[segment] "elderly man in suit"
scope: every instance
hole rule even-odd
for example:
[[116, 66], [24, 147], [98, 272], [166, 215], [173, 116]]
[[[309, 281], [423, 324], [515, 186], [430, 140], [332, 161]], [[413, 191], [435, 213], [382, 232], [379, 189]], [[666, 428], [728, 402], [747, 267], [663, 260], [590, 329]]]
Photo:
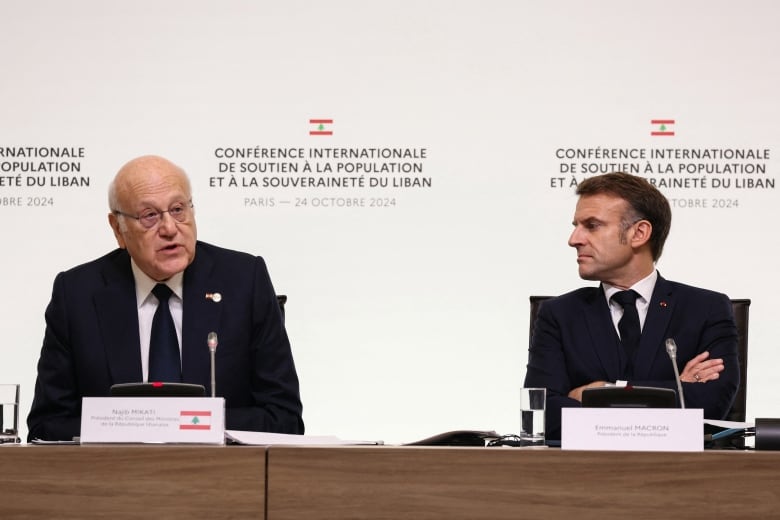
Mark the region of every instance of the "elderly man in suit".
[[[181, 168], [159, 156], [144, 156], [132, 160], [120, 169], [109, 188], [109, 222], [119, 247], [107, 255], [59, 274], [54, 281], [52, 297], [45, 314], [46, 325], [32, 407], [28, 417], [29, 439], [68, 440], [80, 433], [81, 399], [86, 396], [108, 396], [112, 384], [145, 381], [175, 381], [199, 384], [210, 389], [211, 375], [207, 335], [217, 331], [220, 345], [216, 352], [216, 393], [226, 400], [226, 428], [299, 434], [304, 432], [298, 379], [280, 308], [263, 258], [198, 242], [189, 178]], [[158, 306], [167, 318], [169, 350], [161, 357], [153, 339]]]
[[[576, 249], [580, 278], [600, 282], [600, 286], [582, 288], [544, 302], [539, 309], [530, 344], [525, 386], [547, 388], [546, 434], [548, 439], [560, 439], [561, 407], [580, 406], [584, 389], [614, 384], [676, 389], [673, 367], [665, 349], [665, 339], [673, 338], [678, 346], [677, 358], [686, 405], [691, 408], [703, 408], [705, 418], [721, 419], [728, 413], [739, 384], [739, 368], [737, 354], [737, 331], [729, 298], [723, 294], [666, 280], [657, 272], [655, 264], [660, 256], [671, 226], [671, 210], [667, 199], [651, 184], [643, 178], [620, 172], [588, 178], [580, 184], [569, 245]], [[631, 315], [636, 323], [633, 328], [628, 325]]]

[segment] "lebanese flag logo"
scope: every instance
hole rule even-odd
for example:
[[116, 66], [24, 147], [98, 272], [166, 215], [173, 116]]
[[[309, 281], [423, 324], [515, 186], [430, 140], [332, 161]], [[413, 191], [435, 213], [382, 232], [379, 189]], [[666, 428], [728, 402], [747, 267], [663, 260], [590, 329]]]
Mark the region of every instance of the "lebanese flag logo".
[[311, 126], [310, 128], [309, 135], [324, 136], [329, 136], [334, 134], [331, 128], [333, 124], [333, 119], [310, 119], [309, 122]]
[[673, 136], [676, 134], [672, 128], [675, 123], [675, 119], [654, 119], [650, 121], [653, 126], [653, 130], [651, 132], [651, 136]]
[[180, 411], [180, 421], [179, 430], [211, 430], [211, 411]]

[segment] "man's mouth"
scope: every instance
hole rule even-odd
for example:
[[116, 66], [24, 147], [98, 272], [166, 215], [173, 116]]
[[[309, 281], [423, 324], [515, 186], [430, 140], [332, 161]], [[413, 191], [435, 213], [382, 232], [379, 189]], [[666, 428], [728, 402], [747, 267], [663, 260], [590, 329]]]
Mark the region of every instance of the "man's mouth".
[[171, 252], [176, 250], [180, 246], [177, 244], [170, 244], [158, 250], [160, 252]]

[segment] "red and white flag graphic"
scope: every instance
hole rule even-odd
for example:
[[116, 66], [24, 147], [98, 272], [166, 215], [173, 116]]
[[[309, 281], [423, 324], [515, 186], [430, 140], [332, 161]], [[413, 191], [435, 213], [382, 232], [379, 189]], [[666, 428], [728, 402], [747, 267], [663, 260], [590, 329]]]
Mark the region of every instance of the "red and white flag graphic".
[[180, 430], [211, 430], [211, 417], [212, 415], [210, 411], [180, 411]]
[[675, 133], [672, 127], [675, 123], [675, 119], [651, 119], [651, 125], [653, 125], [653, 129], [651, 131], [651, 136], [674, 136]]
[[310, 119], [309, 122], [311, 126], [309, 133], [309, 135], [316, 135], [321, 136], [328, 135], [334, 135], [331, 127], [333, 123], [333, 119]]

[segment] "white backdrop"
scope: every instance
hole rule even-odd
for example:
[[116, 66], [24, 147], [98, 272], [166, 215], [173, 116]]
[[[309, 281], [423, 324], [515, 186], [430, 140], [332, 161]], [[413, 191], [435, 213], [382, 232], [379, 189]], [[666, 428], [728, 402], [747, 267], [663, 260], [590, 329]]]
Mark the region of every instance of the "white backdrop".
[[[47, 304], [55, 273], [99, 256], [115, 246], [107, 221], [106, 188], [115, 171], [130, 158], [149, 153], [164, 155], [186, 168], [192, 177], [200, 239], [264, 256], [278, 292], [288, 295], [287, 323], [299, 372], [307, 433], [402, 442], [457, 428], [485, 428], [509, 434], [518, 430], [518, 391], [524, 376], [528, 342], [528, 295], [560, 293], [580, 286], [574, 252], [566, 245], [575, 201], [571, 183], [593, 172], [626, 168], [660, 183], [675, 207], [672, 233], [658, 268], [665, 277], [752, 299], [748, 402], [749, 418], [780, 416], [773, 398], [774, 346], [777, 241], [768, 229], [780, 215], [776, 188], [780, 74], [775, 64], [780, 45], [776, 24], [780, 9], [774, 1], [447, 1], [207, 1], [1, 0], [0, 5], [0, 239], [3, 248], [1, 382], [21, 382], [23, 417], [29, 411]], [[220, 159], [221, 150], [302, 150], [304, 159]], [[425, 158], [312, 159], [335, 148], [370, 156], [377, 149], [391, 149]], [[29, 156], [53, 149], [80, 152], [75, 172], [54, 172], [61, 160]], [[348, 187], [273, 187], [281, 183], [326, 182], [343, 178]], [[331, 119], [323, 128], [333, 135], [310, 135], [313, 119]], [[653, 136], [655, 119], [674, 120], [664, 128], [673, 135]], [[265, 172], [241, 173], [242, 162]]]

